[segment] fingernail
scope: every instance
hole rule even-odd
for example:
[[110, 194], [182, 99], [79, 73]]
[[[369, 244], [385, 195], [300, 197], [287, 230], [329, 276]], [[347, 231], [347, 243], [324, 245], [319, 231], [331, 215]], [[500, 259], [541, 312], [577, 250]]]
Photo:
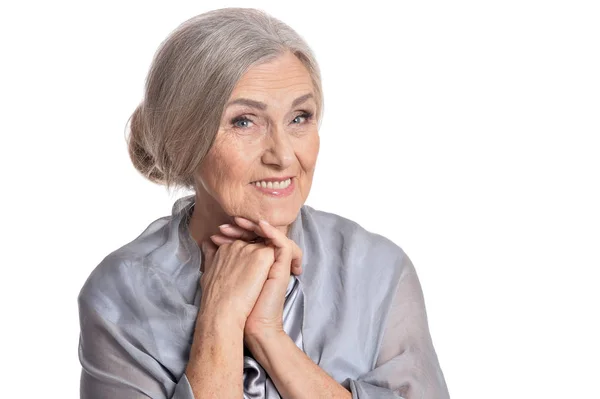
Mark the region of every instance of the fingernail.
[[270, 225], [266, 220], [262, 219], [260, 219], [259, 222], [260, 223], [268, 225]]
[[223, 224], [218, 227], [220, 228], [230, 228], [231, 226], [232, 225], [225, 223], [227, 224]]

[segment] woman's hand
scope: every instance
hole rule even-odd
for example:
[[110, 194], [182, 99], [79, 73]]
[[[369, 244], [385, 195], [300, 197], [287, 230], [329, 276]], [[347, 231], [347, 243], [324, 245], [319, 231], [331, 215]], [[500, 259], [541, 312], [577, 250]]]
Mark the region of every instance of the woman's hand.
[[265, 281], [271, 273], [272, 266], [275, 262], [274, 249], [262, 243], [249, 243], [239, 240], [229, 243], [223, 243], [218, 247], [211, 242], [203, 242], [201, 246], [203, 257], [202, 265], [203, 273], [200, 279], [200, 283], [202, 291], [202, 299], [200, 307], [198, 320], [210, 323], [225, 321], [239, 327], [243, 331], [248, 318], [263, 288]]
[[265, 239], [265, 245], [274, 249], [274, 262], [258, 299], [246, 321], [244, 332], [245, 339], [250, 340], [268, 335], [272, 333], [283, 333], [283, 309], [287, 287], [289, 283], [290, 273], [298, 274], [302, 273], [302, 252], [295, 242], [285, 236], [285, 234], [265, 221], [261, 221], [257, 224], [244, 218], [236, 217], [235, 221], [237, 225], [220, 225], [221, 234], [210, 237], [216, 245], [230, 244], [240, 239], [254, 242], [257, 236]]

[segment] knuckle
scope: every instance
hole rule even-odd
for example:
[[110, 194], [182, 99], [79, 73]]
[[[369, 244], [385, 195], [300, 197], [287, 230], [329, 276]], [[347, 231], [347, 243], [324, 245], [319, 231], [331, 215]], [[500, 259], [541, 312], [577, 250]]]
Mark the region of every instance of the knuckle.
[[253, 254], [254, 250], [254, 244], [250, 244], [242, 241], [240, 241], [240, 249], [242, 254], [246, 256], [250, 256]]
[[230, 243], [225, 243], [221, 245], [217, 248], [217, 249], [213, 254], [212, 256], [216, 257], [220, 255], [221, 254], [229, 252], [231, 245]]
[[245, 243], [243, 241], [239, 240], [234, 240], [233, 242], [228, 244], [229, 245], [236, 249], [242, 249], [245, 245]]

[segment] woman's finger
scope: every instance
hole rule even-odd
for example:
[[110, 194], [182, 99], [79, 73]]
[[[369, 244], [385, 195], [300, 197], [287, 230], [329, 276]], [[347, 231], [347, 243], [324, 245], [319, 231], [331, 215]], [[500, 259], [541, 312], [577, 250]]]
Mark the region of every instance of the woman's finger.
[[266, 238], [270, 239], [271, 243], [280, 248], [288, 248], [291, 252], [291, 261], [292, 271], [299, 269], [301, 270], [302, 260], [302, 252], [301, 250], [294, 241], [289, 239], [285, 234], [264, 220], [259, 220], [259, 226], [262, 231], [265, 234]]
[[266, 237], [265, 233], [264, 232], [260, 227], [259, 225], [245, 218], [237, 216], [235, 216], [234, 219], [237, 225], [249, 231], [251, 231], [262, 237]]
[[228, 237], [222, 234], [217, 234], [210, 236], [210, 238], [215, 245], [220, 246], [224, 244], [232, 243], [236, 240], [233, 238]]
[[246, 241], [250, 241], [255, 239], [257, 235], [253, 231], [242, 228], [242, 227], [230, 224], [224, 224], [219, 226], [220, 232], [224, 235], [232, 238], [239, 239]]

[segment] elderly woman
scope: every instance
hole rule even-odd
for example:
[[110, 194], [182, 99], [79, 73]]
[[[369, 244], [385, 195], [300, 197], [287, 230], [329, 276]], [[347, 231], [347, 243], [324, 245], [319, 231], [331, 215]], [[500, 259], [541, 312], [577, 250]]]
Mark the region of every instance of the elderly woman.
[[193, 190], [194, 194], [176, 200], [171, 215], [154, 220], [137, 238], [108, 255], [93, 271], [78, 295], [80, 326], [81, 398], [123, 398], [383, 398], [448, 398], [448, 393], [429, 332], [422, 291], [412, 262], [398, 245], [344, 218], [303, 205], [311, 188], [319, 146], [318, 127], [322, 116], [323, 100], [319, 68], [309, 47], [289, 26], [257, 9], [227, 8], [206, 12], [183, 23], [159, 46], [147, 78], [144, 98], [131, 117], [129, 147], [133, 164], [152, 181]]

